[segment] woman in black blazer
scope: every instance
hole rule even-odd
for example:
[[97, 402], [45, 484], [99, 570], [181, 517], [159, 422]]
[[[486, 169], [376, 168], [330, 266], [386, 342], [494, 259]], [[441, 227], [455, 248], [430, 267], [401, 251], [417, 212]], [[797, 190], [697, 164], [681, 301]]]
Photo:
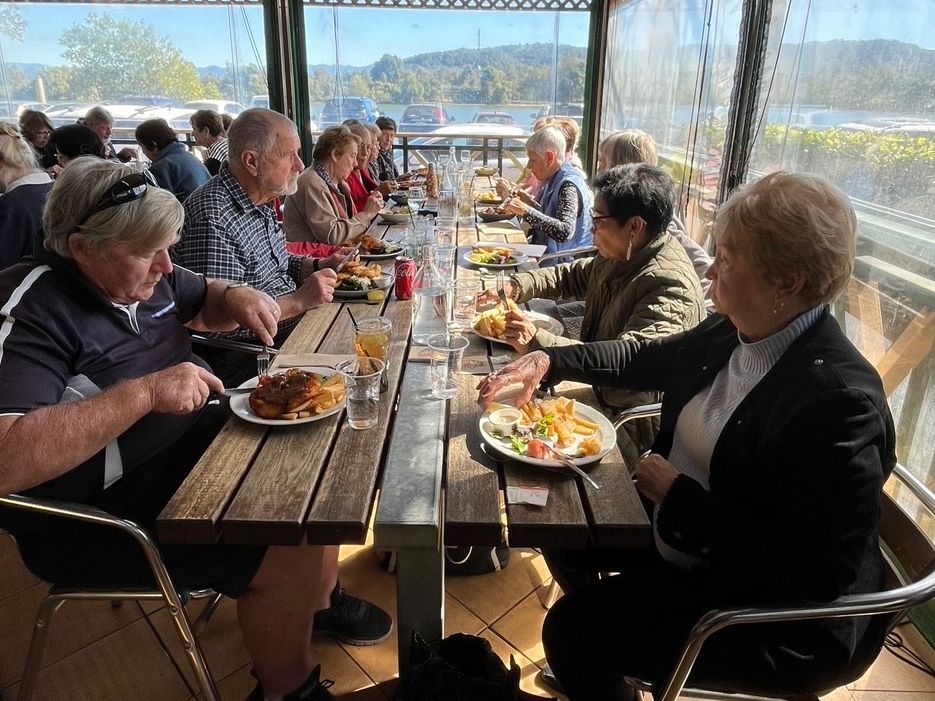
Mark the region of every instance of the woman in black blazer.
[[[717, 314], [689, 332], [650, 342], [600, 342], [531, 353], [480, 382], [480, 401], [487, 404], [500, 388], [518, 381], [525, 386], [516, 403], [525, 402], [542, 380], [549, 384], [564, 380], [664, 392], [661, 425], [652, 453], [637, 463], [635, 485], [653, 506], [654, 548], [645, 554], [582, 551], [579, 562], [622, 574], [597, 581], [565, 572], [566, 595], [550, 612], [542, 630], [548, 662], [572, 701], [632, 699], [635, 692], [622, 682], [625, 675], [665, 682], [695, 621], [708, 610], [722, 607], [814, 603], [880, 588], [883, 572], [877, 533], [882, 486], [896, 462], [894, 428], [879, 375], [846, 338], [827, 308], [851, 276], [857, 221], [845, 194], [816, 176], [774, 173], [738, 191], [721, 209], [714, 224], [718, 253], [708, 274]], [[714, 635], [704, 647], [690, 680], [720, 689], [779, 694], [821, 693], [859, 676], [882, 645], [886, 621], [863, 618], [732, 628]]]

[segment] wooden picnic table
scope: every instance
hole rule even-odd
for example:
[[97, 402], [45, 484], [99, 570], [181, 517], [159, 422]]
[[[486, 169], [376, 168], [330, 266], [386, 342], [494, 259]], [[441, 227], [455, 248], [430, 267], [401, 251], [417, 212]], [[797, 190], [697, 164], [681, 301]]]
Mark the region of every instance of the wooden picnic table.
[[[426, 362], [410, 362], [411, 302], [396, 300], [392, 293], [379, 305], [337, 302], [308, 311], [277, 355], [293, 362], [297, 354], [351, 354], [353, 329], [344, 307], [351, 306], [359, 319], [382, 315], [394, 323], [389, 358], [389, 389], [382, 397], [377, 427], [362, 431], [349, 429], [343, 411], [318, 421], [287, 427], [267, 427], [232, 417], [161, 513], [157, 527], [161, 541], [179, 543], [301, 544], [363, 544], [378, 491], [380, 496], [374, 530], [376, 546], [397, 551], [397, 636], [401, 672], [407, 672], [412, 630], [429, 639], [443, 636], [445, 544], [491, 546], [506, 540], [511, 546], [584, 547], [590, 544], [632, 547], [650, 542], [650, 525], [617, 449], [588, 471], [603, 486], [600, 491], [571, 478], [510, 461], [503, 462], [484, 453], [477, 426], [480, 411], [475, 402], [478, 375], [461, 375], [458, 395], [449, 402], [430, 398], [430, 367]], [[461, 221], [458, 228], [458, 245], [467, 246], [478, 241], [524, 242], [522, 231], [510, 224], [480, 225]], [[546, 486], [550, 491], [546, 507], [504, 505], [504, 488], [509, 485]], [[472, 334], [466, 356], [482, 356], [490, 367], [490, 356], [516, 356], [507, 345], [492, 344]], [[406, 226], [373, 225], [371, 234], [400, 238]], [[587, 404], [597, 403], [589, 387], [562, 388]], [[480, 279], [479, 271], [456, 266], [457, 279]]]

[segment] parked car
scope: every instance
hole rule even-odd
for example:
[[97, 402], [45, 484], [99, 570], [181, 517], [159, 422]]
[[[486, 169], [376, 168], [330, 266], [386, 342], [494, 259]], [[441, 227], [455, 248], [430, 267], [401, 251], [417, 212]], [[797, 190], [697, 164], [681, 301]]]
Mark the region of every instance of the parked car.
[[119, 104], [143, 106], [168, 107], [181, 107], [181, 102], [174, 99], [162, 96], [149, 96], [129, 95], [121, 97]]
[[220, 114], [226, 113], [232, 115], [237, 115], [245, 109], [243, 105], [237, 102], [225, 100], [196, 100], [186, 102], [181, 107], [194, 111], [203, 109], [212, 110]]
[[436, 104], [412, 104], [405, 109], [398, 123], [398, 132], [431, 132], [454, 121], [443, 106]]
[[516, 122], [513, 116], [507, 113], [494, 111], [482, 111], [476, 113], [470, 123], [479, 124], [495, 124], [507, 126], [515, 126]]
[[270, 104], [269, 95], [254, 95], [251, 100], [250, 107], [253, 108], [269, 108]]
[[577, 122], [580, 126], [583, 120], [583, 113], [584, 107], [583, 103], [560, 103], [554, 107], [551, 105], [544, 105], [536, 112], [530, 114], [531, 120], [530, 129], [534, 126], [536, 121], [542, 118], [551, 116], [558, 117], [569, 117]]
[[368, 97], [341, 97], [328, 99], [321, 112], [319, 122], [321, 128], [338, 125], [348, 119], [356, 119], [363, 123], [374, 123], [381, 113], [373, 99]]

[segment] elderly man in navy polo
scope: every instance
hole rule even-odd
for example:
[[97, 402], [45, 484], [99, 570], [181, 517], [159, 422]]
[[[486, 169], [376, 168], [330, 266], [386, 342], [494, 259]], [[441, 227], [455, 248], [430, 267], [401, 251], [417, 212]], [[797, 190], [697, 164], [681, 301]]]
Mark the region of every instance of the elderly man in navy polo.
[[[185, 202], [185, 220], [179, 244], [173, 248], [172, 255], [175, 262], [192, 270], [216, 278], [249, 285], [265, 292], [277, 300], [282, 310], [282, 319], [275, 345], [284, 341], [306, 310], [332, 300], [336, 274], [334, 270], [343, 257], [339, 252], [322, 259], [292, 255], [287, 252], [285, 238], [270, 203], [276, 198], [295, 193], [298, 175], [304, 166], [298, 154], [300, 143], [294, 123], [280, 113], [258, 108], [244, 111], [233, 122], [228, 135], [229, 160], [219, 173], [195, 191]], [[256, 373], [254, 359], [244, 354], [216, 348], [198, 348], [199, 352], [228, 386], [239, 384]], [[248, 331], [243, 330], [232, 335], [237, 341], [257, 342]]]
[[[54, 183], [44, 214], [45, 250], [0, 272], [0, 475], [0, 494], [23, 493], [93, 505], [154, 530], [157, 516], [229, 416], [226, 406], [207, 404], [210, 392], [222, 393], [223, 385], [192, 352], [189, 330], [226, 331], [245, 327], [263, 343], [273, 343], [282, 306], [268, 294], [245, 286], [232, 286], [173, 265], [167, 250], [176, 243], [185, 211], [170, 192], [153, 187], [128, 166], [92, 157], [76, 158]], [[319, 546], [237, 546], [220, 543], [204, 546], [158, 545], [177, 585], [194, 589], [212, 588], [237, 600], [238, 620], [259, 684], [251, 699], [332, 699], [313, 662], [310, 640], [313, 627], [352, 638], [363, 614], [371, 625], [364, 643], [372, 640], [374, 628], [388, 634], [391, 623], [383, 611], [347, 596], [335, 605], [338, 548]], [[25, 564], [41, 579], [78, 586], [152, 587], [150, 569], [134, 542], [112, 529], [51, 519], [19, 518], [1, 511], [2, 525], [16, 537]], [[329, 613], [323, 621], [314, 612]]]

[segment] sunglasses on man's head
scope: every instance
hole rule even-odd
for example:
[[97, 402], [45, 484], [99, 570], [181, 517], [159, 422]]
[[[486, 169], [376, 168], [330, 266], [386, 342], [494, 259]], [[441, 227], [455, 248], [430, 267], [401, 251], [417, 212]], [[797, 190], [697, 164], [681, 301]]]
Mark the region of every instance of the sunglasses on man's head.
[[82, 225], [92, 216], [107, 209], [140, 199], [145, 195], [148, 187], [148, 181], [142, 173], [134, 173], [124, 177], [108, 189], [99, 201], [80, 221], [78, 227]]

